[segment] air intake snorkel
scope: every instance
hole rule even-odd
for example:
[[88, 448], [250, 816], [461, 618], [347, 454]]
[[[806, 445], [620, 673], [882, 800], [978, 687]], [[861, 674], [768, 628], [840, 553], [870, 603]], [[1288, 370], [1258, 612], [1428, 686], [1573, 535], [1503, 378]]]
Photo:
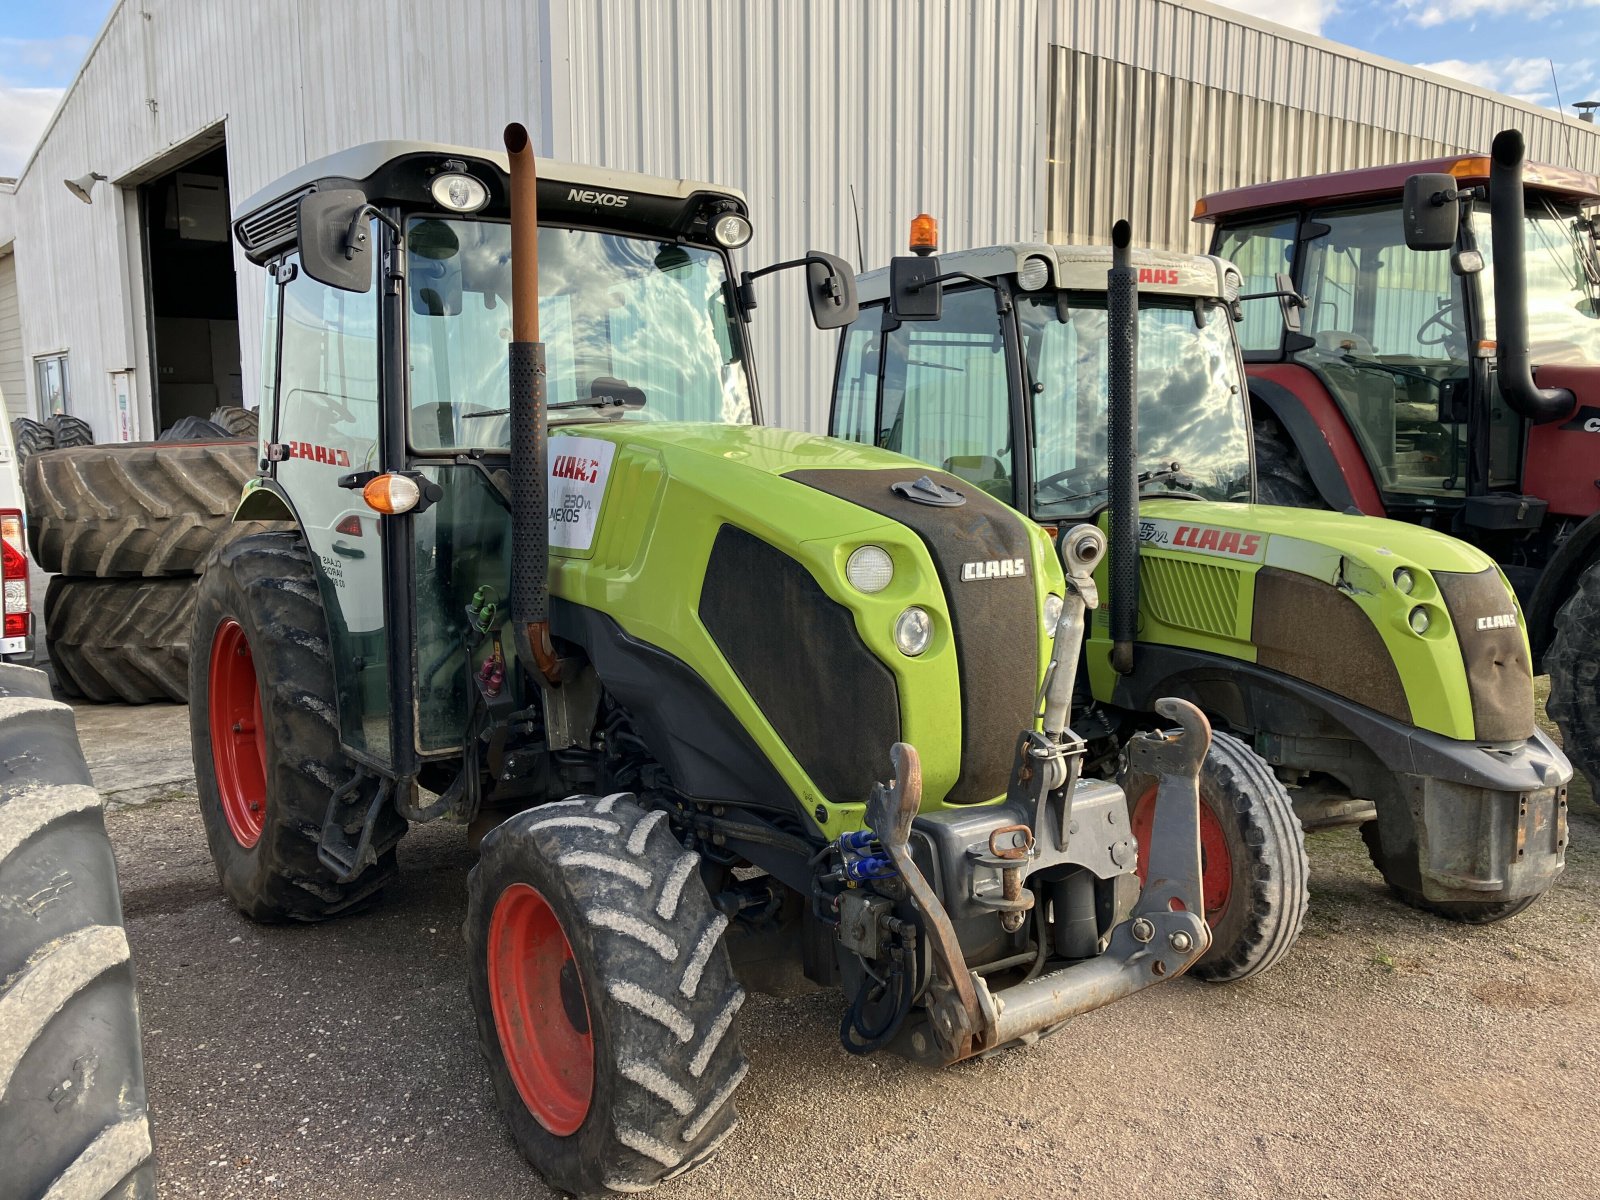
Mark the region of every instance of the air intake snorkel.
[[1507, 403], [1517, 413], [1538, 425], [1567, 416], [1576, 401], [1573, 392], [1563, 388], [1539, 388], [1534, 381], [1529, 346], [1525, 234], [1526, 227], [1522, 169], [1525, 150], [1523, 136], [1515, 129], [1499, 132], [1492, 142], [1489, 188], [1494, 269], [1494, 306], [1496, 321], [1498, 387]]
[[1113, 669], [1124, 675], [1132, 672], [1139, 597], [1139, 556], [1137, 532], [1139, 493], [1137, 470], [1137, 369], [1138, 311], [1137, 276], [1131, 265], [1131, 224], [1119, 219], [1112, 231], [1113, 256], [1107, 282], [1108, 369], [1108, 470], [1110, 573], [1110, 630], [1113, 643], [1111, 658]]
[[509, 347], [510, 466], [512, 522], [511, 613], [518, 656], [527, 671], [536, 667], [553, 683], [558, 669], [549, 638], [547, 452], [545, 347], [539, 339], [537, 173], [528, 133], [519, 122], [507, 125], [503, 137], [509, 159], [512, 292], [512, 340]]

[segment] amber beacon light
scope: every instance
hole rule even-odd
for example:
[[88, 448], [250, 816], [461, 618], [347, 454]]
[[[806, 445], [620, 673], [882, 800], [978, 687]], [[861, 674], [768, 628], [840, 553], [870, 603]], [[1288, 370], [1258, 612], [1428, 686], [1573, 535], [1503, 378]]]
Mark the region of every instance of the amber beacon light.
[[938, 224], [936, 218], [923, 212], [912, 219], [910, 229], [909, 247], [913, 253], [923, 256], [931, 255], [938, 250]]

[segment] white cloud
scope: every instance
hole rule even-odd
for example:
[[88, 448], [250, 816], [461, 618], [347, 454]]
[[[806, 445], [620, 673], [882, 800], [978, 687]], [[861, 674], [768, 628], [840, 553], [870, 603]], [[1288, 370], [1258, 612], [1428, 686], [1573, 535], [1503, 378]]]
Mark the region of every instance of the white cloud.
[[38, 83], [40, 75], [65, 79], [75, 73], [91, 42], [87, 36], [70, 34], [51, 38], [33, 38], [0, 37], [0, 71], [12, 78], [26, 78]]
[[[1502, 60], [1467, 61], [1459, 59], [1448, 59], [1415, 64], [1420, 68], [1536, 104], [1553, 105], [1556, 98], [1549, 61], [1542, 57], [1514, 57]], [[1594, 64], [1590, 59], [1556, 65], [1557, 77], [1563, 86], [1563, 99], [1569, 102], [1586, 97], [1576, 94], [1594, 81]]]
[[1320, 34], [1325, 23], [1338, 8], [1338, 0], [1214, 0], [1221, 5], [1257, 17], [1293, 27], [1314, 34]]
[[1514, 16], [1520, 21], [1532, 21], [1560, 13], [1600, 7], [1600, 0], [1398, 0], [1411, 22], [1423, 27], [1434, 27], [1453, 22], [1467, 22], [1482, 16]]
[[61, 98], [64, 88], [11, 87], [0, 84], [0, 176], [15, 176], [21, 171]]

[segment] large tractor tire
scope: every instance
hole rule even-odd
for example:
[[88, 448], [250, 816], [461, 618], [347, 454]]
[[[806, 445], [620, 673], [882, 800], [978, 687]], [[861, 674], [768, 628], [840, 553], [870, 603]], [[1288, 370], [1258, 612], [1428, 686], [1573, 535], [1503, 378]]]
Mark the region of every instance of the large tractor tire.
[[216, 544], [238, 533], [230, 521], [245, 482], [255, 471], [256, 446], [248, 442], [230, 441], [184, 445], [155, 443], [95, 446], [35, 455], [23, 461], [23, 484], [29, 517], [28, 532], [34, 558], [42, 570], [80, 577], [117, 578], [196, 574]]
[[233, 438], [229, 430], [207, 419], [194, 415], [188, 415], [181, 418], [159, 435], [157, 441], [163, 443], [182, 443], [224, 441]]
[[42, 671], [0, 664], [0, 799], [0, 1176], [3, 1195], [28, 1200], [46, 1197], [144, 1199], [156, 1195], [134, 979], [122, 919], [115, 863], [100, 804], [79, 745], [70, 708], [52, 700]]
[[723, 938], [728, 920], [714, 908], [698, 870], [698, 858], [677, 842], [660, 811], [644, 812], [628, 794], [576, 798], [523, 811], [491, 831], [482, 842], [480, 863], [470, 873], [467, 920], [469, 987], [495, 1090], [518, 1149], [552, 1186], [583, 1197], [644, 1190], [704, 1162], [737, 1123], [732, 1097], [747, 1071], [735, 1020], [745, 994], [735, 980]]
[[143, 580], [80, 580], [57, 575], [49, 582], [45, 602], [45, 635], [48, 654], [63, 692], [98, 703], [187, 702], [189, 653], [196, 581], [195, 577]]
[[[379, 812], [371, 843], [376, 859], [352, 878], [343, 881], [318, 858], [318, 841], [334, 788], [350, 779], [354, 768], [341, 749], [329, 632], [309, 552], [298, 531], [244, 535], [224, 546], [197, 582], [189, 673], [190, 721], [201, 815], [224, 893], [248, 918], [265, 923], [320, 920], [349, 911], [372, 899], [396, 872], [396, 848], [407, 824], [387, 802]], [[363, 812], [375, 794], [376, 780], [363, 780], [351, 802]]]
[[[1264, 760], [1240, 739], [1215, 731], [1199, 779], [1203, 898], [1213, 940], [1208, 952], [1189, 970], [1192, 977], [1215, 982], [1231, 982], [1263, 972], [1280, 961], [1299, 938], [1309, 899], [1309, 867], [1302, 828], [1287, 790]], [[1132, 812], [1132, 828], [1139, 845], [1138, 871], [1144, 879], [1155, 808], [1156, 781], [1124, 778]]]
[[217, 407], [210, 415], [209, 422], [226, 430], [230, 436], [255, 441], [259, 435], [259, 411], [231, 405]]
[[64, 449], [95, 445], [95, 440], [91, 426], [85, 420], [66, 414], [55, 414], [50, 417], [47, 423], [52, 433], [53, 449]]
[[1271, 418], [1258, 418], [1253, 423], [1258, 501], [1263, 504], [1310, 508], [1326, 508], [1299, 453], [1279, 423]]
[[1383, 875], [1392, 895], [1407, 906], [1464, 924], [1482, 925], [1496, 922], [1519, 914], [1533, 904], [1543, 893], [1506, 901], [1438, 901], [1429, 899], [1416, 889], [1395, 882], [1386, 870], [1387, 858], [1383, 848], [1378, 820], [1363, 822], [1359, 829], [1373, 866]]
[[19, 459], [55, 448], [54, 434], [48, 425], [21, 416], [12, 422], [12, 432], [15, 449]]
[[1555, 616], [1555, 635], [1544, 655], [1543, 664], [1551, 679], [1546, 713], [1559, 726], [1566, 754], [1589, 782], [1592, 800], [1600, 804], [1600, 563], [1595, 563], [1580, 576], [1574, 591]]

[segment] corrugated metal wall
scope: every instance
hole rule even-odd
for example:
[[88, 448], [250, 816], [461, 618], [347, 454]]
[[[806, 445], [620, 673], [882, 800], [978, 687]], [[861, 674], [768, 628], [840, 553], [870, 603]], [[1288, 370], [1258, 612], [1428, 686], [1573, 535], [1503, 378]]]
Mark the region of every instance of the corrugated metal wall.
[[1523, 129], [1531, 158], [1600, 173], [1600, 135], [1593, 126], [1555, 119], [1548, 111], [1437, 79], [1211, 5], [1077, 0], [1054, 7], [1045, 32], [1051, 43], [1046, 77], [1048, 166], [1046, 225], [1050, 241], [1105, 243], [1116, 218], [1129, 217], [1141, 242], [1166, 249], [1203, 251], [1209, 230], [1190, 221], [1194, 200], [1207, 192], [1271, 180], [1486, 149], [1495, 131], [1513, 126]]
[[27, 386], [23, 355], [14, 257], [9, 250], [0, 251], [0, 395], [4, 400], [6, 420], [29, 414]]
[[[741, 259], [750, 267], [815, 246], [857, 257], [857, 220], [866, 263], [877, 266], [901, 247], [908, 218], [924, 209], [939, 215], [948, 247], [1058, 233], [1100, 240], [1113, 212], [1184, 245], [1188, 206], [1212, 181], [1324, 167], [1324, 147], [1339, 165], [1410, 138], [1476, 146], [1505, 123], [1529, 126], [1535, 154], [1555, 159], [1558, 125], [1513, 102], [1413, 78], [1380, 62], [1205, 6], [1157, 0], [575, 0], [341, 1], [121, 0], [19, 187], [17, 258], [25, 355], [69, 351], [76, 407], [106, 436], [113, 427], [110, 371], [137, 369], [147, 398], [146, 338], [133, 185], [225, 130], [234, 203], [301, 162], [363, 140], [395, 136], [493, 146], [508, 118], [526, 121], [545, 155], [741, 185], [750, 195], [757, 236]], [[816, 428], [825, 421], [834, 339], [810, 330], [795, 278], [763, 281], [757, 333], [768, 419]], [[262, 276], [237, 258], [245, 394], [258, 385]], [[110, 176], [86, 208], [60, 184], [91, 169]], [[1569, 125], [1585, 156], [1597, 154], [1592, 127]]]

